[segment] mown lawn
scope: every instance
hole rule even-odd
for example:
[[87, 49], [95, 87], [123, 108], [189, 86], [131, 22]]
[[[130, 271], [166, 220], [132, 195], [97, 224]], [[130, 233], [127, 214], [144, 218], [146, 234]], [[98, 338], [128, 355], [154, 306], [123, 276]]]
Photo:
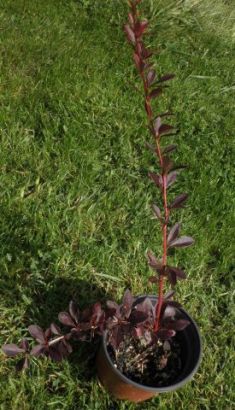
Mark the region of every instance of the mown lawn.
[[[160, 254], [159, 226], [152, 216], [150, 205], [158, 193], [147, 177], [147, 172], [155, 166], [153, 156], [145, 149], [145, 141], [149, 139], [141, 96], [134, 88], [136, 73], [133, 66], [130, 48], [126, 44], [122, 29], [127, 13], [126, 0], [6, 0], [1, 4], [0, 43], [1, 60], [0, 79], [0, 124], [1, 129], [0, 172], [0, 269], [0, 344], [16, 342], [25, 335], [30, 324], [37, 323], [45, 327], [56, 318], [59, 311], [64, 310], [72, 297], [82, 306], [99, 299], [120, 298], [125, 288], [130, 287], [135, 294], [154, 292], [148, 283], [149, 270], [145, 256], [146, 250], [151, 249]], [[177, 214], [183, 223], [182, 234], [193, 235], [196, 245], [188, 250], [175, 252], [173, 259], [188, 271], [188, 278], [177, 289], [177, 296], [198, 323], [201, 330], [204, 347], [203, 362], [194, 380], [178, 391], [139, 405], [115, 402], [98, 385], [95, 377], [93, 346], [80, 346], [67, 362], [56, 364], [43, 360], [33, 362], [30, 372], [21, 376], [15, 372], [12, 361], [0, 354], [0, 409], [15, 410], [102, 410], [207, 409], [230, 410], [235, 407], [234, 334], [235, 311], [234, 298], [234, 162], [234, 65], [235, 59], [234, 2], [221, 0], [187, 1], [143, 0], [144, 15], [150, 19], [152, 27], [149, 43], [160, 49], [162, 53], [156, 58], [159, 73], [173, 72], [177, 75], [165, 97], [160, 100], [158, 111], [168, 107], [176, 113], [174, 122], [182, 130], [176, 138], [179, 145], [176, 160], [190, 165], [182, 174], [173, 192], [190, 192], [188, 206]]]

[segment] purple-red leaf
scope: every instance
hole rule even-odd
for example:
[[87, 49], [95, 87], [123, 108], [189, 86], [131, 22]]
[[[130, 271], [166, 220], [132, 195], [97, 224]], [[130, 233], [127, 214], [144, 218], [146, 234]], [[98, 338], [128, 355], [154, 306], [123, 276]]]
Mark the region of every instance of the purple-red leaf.
[[45, 353], [45, 345], [43, 345], [39, 344], [39, 345], [34, 346], [31, 350], [30, 354], [33, 356], [37, 357]]
[[157, 333], [157, 337], [162, 340], [167, 340], [174, 336], [175, 336], [176, 332], [174, 330], [170, 329], [165, 329], [164, 328], [160, 329]]
[[51, 332], [55, 335], [61, 335], [61, 331], [59, 327], [54, 323], [53, 322], [50, 326], [50, 328]]
[[58, 316], [59, 321], [64, 325], [71, 327], [74, 327], [75, 325], [74, 321], [73, 320], [69, 314], [70, 313], [64, 312], [60, 312]]
[[62, 357], [63, 358], [67, 357], [72, 351], [72, 349], [71, 345], [64, 340], [58, 343], [58, 349]]
[[47, 340], [51, 337], [52, 333], [50, 327], [46, 329], [44, 335], [45, 335], [45, 339]]
[[108, 309], [113, 310], [116, 312], [118, 309], [119, 311], [119, 306], [116, 302], [109, 300], [106, 302], [106, 304], [108, 308]]
[[158, 81], [159, 82], [163, 82], [173, 79], [175, 76], [175, 74], [168, 74], [161, 76]]
[[150, 251], [148, 251], [147, 254], [148, 263], [150, 267], [156, 271], [161, 274], [163, 270], [163, 266], [161, 262], [157, 260], [153, 253]]
[[168, 157], [167, 156], [163, 156], [162, 161], [162, 165], [164, 174], [166, 174], [172, 169], [174, 165], [172, 160]]
[[177, 281], [177, 277], [175, 273], [175, 272], [168, 270], [167, 269], [167, 273], [168, 279], [169, 281], [172, 286], [175, 286]]
[[161, 312], [161, 319], [164, 319], [169, 318], [174, 319], [174, 318], [176, 314], [176, 308], [171, 304], [175, 304], [177, 302], [171, 301], [169, 302], [171, 303], [164, 303]]
[[164, 327], [171, 329], [175, 331], [180, 331], [186, 328], [190, 323], [188, 320], [183, 319], [179, 319], [175, 320], [167, 319], [168, 320], [164, 320]]
[[157, 135], [159, 134], [159, 130], [161, 126], [161, 118], [159, 115], [154, 121], [154, 130], [156, 135]]
[[151, 178], [156, 185], [157, 186], [160, 188], [162, 188], [163, 183], [162, 176], [158, 174], [151, 172], [148, 173], [149, 178]]
[[142, 20], [144, 21], [137, 21], [134, 27], [134, 31], [136, 38], [138, 38], [142, 36], [142, 35], [145, 31], [148, 25], [148, 21], [146, 20]]
[[143, 61], [142, 61], [137, 53], [134, 53], [133, 56], [134, 61], [136, 66], [139, 71], [142, 71], [144, 69], [144, 65]]
[[166, 124], [162, 124], [159, 129], [159, 134], [161, 135], [165, 135], [173, 132], [174, 130], [175, 132], [175, 128], [173, 126]]
[[162, 219], [161, 212], [159, 207], [157, 205], [153, 204], [152, 207], [153, 210], [155, 214], [161, 222]]
[[50, 348], [49, 353], [50, 358], [54, 361], [59, 362], [63, 359], [62, 355], [60, 351], [59, 346], [54, 347]]
[[24, 349], [19, 347], [15, 344], [6, 344], [2, 346], [2, 348], [3, 352], [9, 357], [13, 357], [17, 355], [25, 352], [25, 350]]
[[194, 242], [193, 238], [188, 236], [183, 236], [179, 238], [174, 240], [174, 242], [173, 240], [169, 246], [170, 247], [187, 247], [193, 244]]
[[65, 339], [60, 343], [65, 346], [66, 349], [69, 354], [72, 353], [73, 349], [71, 345], [70, 346], [70, 342], [69, 344]]
[[170, 172], [167, 176], [167, 188], [171, 186], [176, 180], [177, 176], [177, 172], [175, 171]]
[[174, 201], [170, 204], [169, 208], [181, 208], [184, 204], [188, 197], [188, 194], [187, 193], [183, 193], [176, 197]]
[[121, 309], [123, 314], [128, 317], [130, 315], [132, 307], [134, 300], [132, 295], [129, 289], [127, 289], [124, 294]]
[[172, 243], [171, 242], [175, 240], [179, 235], [180, 228], [180, 224], [178, 223], [176, 223], [170, 230], [167, 238], [167, 242], [168, 246]]
[[135, 327], [132, 331], [132, 333], [135, 339], [136, 338], [142, 338], [144, 336], [145, 330], [143, 326], [138, 326], [140, 327]]
[[186, 273], [181, 269], [175, 267], [169, 266], [168, 265], [168, 269], [169, 271], [174, 273], [177, 277], [177, 278], [181, 279], [185, 279], [186, 277]]
[[40, 343], [45, 343], [45, 336], [44, 332], [41, 327], [40, 327], [37, 325], [32, 325], [28, 327], [29, 332], [33, 338], [37, 340]]
[[110, 340], [110, 343], [115, 350], [117, 350], [120, 344], [123, 339], [123, 337], [122, 330], [120, 326], [117, 326], [112, 329]]
[[135, 326], [137, 324], [143, 322], [148, 318], [148, 314], [145, 312], [138, 310], [134, 309], [134, 311], [133, 309], [129, 318], [131, 324]]
[[150, 313], [152, 314], [154, 310], [154, 309], [151, 299], [148, 297], [146, 297], [143, 302], [142, 302], [138, 305], [138, 309], [142, 309], [144, 312], [148, 312], [150, 315]]
[[147, 83], [148, 87], [152, 85], [154, 83], [156, 76], [156, 71], [153, 69], [151, 69], [147, 74], [146, 80], [147, 78]]
[[176, 144], [172, 144], [167, 146], [162, 150], [162, 153], [167, 154], [165, 153], [169, 153], [175, 150], [176, 150], [177, 146]]
[[190, 326], [190, 321], [182, 319], [178, 319], [175, 324], [175, 330], [178, 331], [184, 330], [189, 324]]
[[77, 323], [79, 322], [80, 314], [77, 304], [74, 301], [70, 301], [69, 306], [69, 311], [70, 315], [75, 322]]
[[23, 338], [19, 345], [20, 348], [24, 349], [25, 352], [28, 352], [29, 350], [29, 343], [27, 339], [25, 338]]
[[162, 87], [158, 87], [154, 89], [149, 93], [149, 97], [152, 99], [155, 98], [161, 94], [163, 90], [163, 89]]
[[103, 310], [102, 310], [100, 302], [95, 303], [92, 307], [92, 316], [95, 322], [97, 323], [100, 319], [103, 313]]
[[131, 26], [135, 25], [134, 24], [134, 19], [132, 13], [128, 13], [128, 19]]
[[137, 43], [136, 42], [135, 37], [135, 35], [129, 24], [126, 24], [124, 27], [124, 32], [125, 30], [128, 40], [133, 44]]

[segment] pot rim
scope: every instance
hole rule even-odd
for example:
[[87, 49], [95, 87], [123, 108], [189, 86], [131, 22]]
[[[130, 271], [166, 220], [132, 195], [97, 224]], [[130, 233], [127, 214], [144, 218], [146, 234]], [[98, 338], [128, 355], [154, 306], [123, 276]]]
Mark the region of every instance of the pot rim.
[[[191, 380], [193, 376], [196, 372], [201, 362], [202, 356], [202, 342], [199, 330], [197, 325], [191, 317], [181, 306], [178, 310], [183, 312], [183, 313], [194, 327], [196, 331], [198, 337], [199, 351], [198, 359], [194, 367], [191, 371], [185, 378], [178, 382], [164, 387], [151, 387], [146, 385], [140, 384], [134, 381], [125, 376], [122, 372], [115, 367], [111, 359], [107, 349], [106, 338], [107, 338], [108, 330], [105, 330], [102, 339], [102, 345], [107, 359], [114, 372], [126, 383], [131, 384], [132, 386], [142, 390], [154, 393], [161, 392], [166, 392], [173, 391], [183, 386], [186, 382]], [[157, 299], [156, 295], [138, 295], [136, 299], [148, 297], [151, 299]]]

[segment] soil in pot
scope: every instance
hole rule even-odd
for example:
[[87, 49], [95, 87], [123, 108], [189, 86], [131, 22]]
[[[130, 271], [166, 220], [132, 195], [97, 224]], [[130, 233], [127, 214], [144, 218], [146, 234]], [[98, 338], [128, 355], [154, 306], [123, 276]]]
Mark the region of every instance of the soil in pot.
[[153, 345], [149, 346], [140, 342], [140, 339], [135, 339], [130, 336], [126, 336], [119, 346], [118, 350], [114, 351], [112, 347], [108, 345], [108, 352], [113, 363], [116, 368], [129, 379], [140, 384], [151, 387], [159, 387], [171, 385], [178, 377], [183, 367], [182, 352], [180, 340], [177, 336], [168, 341], [162, 342], [159, 341]]

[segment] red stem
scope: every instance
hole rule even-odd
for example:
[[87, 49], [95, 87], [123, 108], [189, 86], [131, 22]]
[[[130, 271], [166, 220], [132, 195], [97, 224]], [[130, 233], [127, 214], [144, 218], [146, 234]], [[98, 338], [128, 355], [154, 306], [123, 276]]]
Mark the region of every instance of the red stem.
[[[167, 264], [167, 231], [169, 216], [169, 210], [167, 204], [167, 177], [164, 172], [163, 165], [163, 157], [160, 144], [160, 135], [156, 135], [155, 141], [156, 145], [156, 154], [159, 160], [159, 165], [160, 165], [163, 184], [162, 189], [162, 197], [164, 209], [164, 221], [162, 225], [162, 238], [163, 256], [162, 260], [163, 266], [163, 273], [159, 275], [158, 292], [158, 301], [156, 305], [155, 312], [155, 316], [154, 331], [158, 331], [160, 324], [162, 306], [164, 299], [164, 286], [165, 278], [164, 274], [165, 268]], [[148, 124], [150, 129], [154, 134], [154, 123], [152, 111], [150, 102], [149, 93], [149, 87], [147, 81], [145, 77], [144, 70], [140, 70], [139, 73], [143, 83], [144, 88], [145, 100], [145, 106], [149, 106], [149, 111], [148, 109], [147, 114]], [[142, 61], [142, 57], [139, 51], [141, 47], [137, 47], [139, 43], [140, 45], [142, 41], [141, 37], [136, 40], [135, 52], [139, 57]], [[134, 21], [134, 25], [138, 20], [138, 15], [135, 7], [132, 9]]]
[[[166, 175], [162, 174], [163, 182], [163, 192], [164, 214], [164, 223], [162, 227], [163, 237], [163, 266], [166, 267], [167, 263], [167, 228], [168, 224], [169, 212], [167, 205], [167, 179]], [[156, 306], [156, 314], [154, 326], [154, 330], [156, 331], [158, 330], [160, 325], [161, 311], [164, 298], [164, 279], [165, 279], [163, 275], [160, 275], [159, 281], [158, 296], [158, 302]]]

